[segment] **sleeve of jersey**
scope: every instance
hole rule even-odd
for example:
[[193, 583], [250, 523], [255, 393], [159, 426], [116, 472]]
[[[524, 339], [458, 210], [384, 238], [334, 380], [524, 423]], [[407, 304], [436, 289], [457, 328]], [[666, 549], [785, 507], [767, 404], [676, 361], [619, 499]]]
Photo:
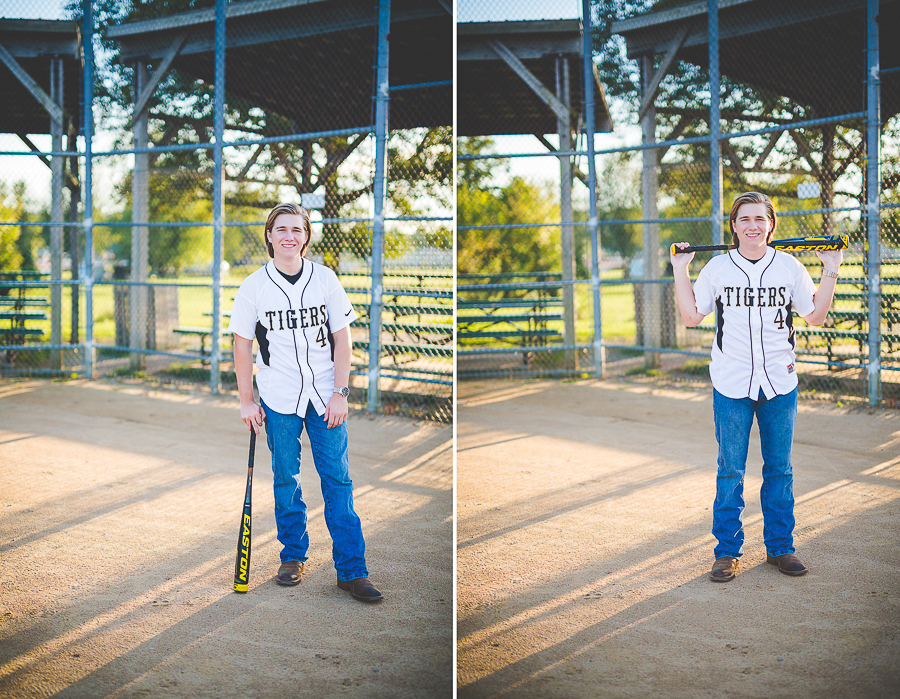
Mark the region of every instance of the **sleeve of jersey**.
[[257, 317], [257, 310], [255, 304], [255, 294], [251, 291], [252, 281], [248, 276], [241, 285], [235, 297], [230, 319], [228, 331], [245, 339], [252, 340], [255, 336]]
[[792, 295], [792, 308], [802, 317], [811, 314], [815, 309], [815, 296], [817, 288], [805, 266], [798, 261], [794, 260], [796, 265], [794, 289]]
[[350, 325], [358, 316], [353, 307], [346, 292], [335, 274], [330, 280], [327, 306], [330, 332], [335, 333]]
[[709, 314], [715, 309], [715, 291], [713, 287], [711, 277], [707, 266], [703, 267], [693, 287], [695, 299], [695, 306], [697, 311], [705, 316]]

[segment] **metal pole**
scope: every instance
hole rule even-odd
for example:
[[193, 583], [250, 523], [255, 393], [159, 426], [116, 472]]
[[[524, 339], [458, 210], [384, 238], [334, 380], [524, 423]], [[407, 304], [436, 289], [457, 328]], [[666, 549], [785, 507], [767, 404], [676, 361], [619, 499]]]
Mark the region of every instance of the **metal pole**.
[[[63, 186], [64, 156], [51, 156], [51, 220], [53, 224], [50, 233], [51, 278], [56, 282], [62, 280], [63, 252], [63, 229], [61, 225], [63, 218]], [[62, 285], [55, 283], [50, 288], [51, 304], [51, 344], [58, 345], [62, 343]], [[50, 98], [62, 110], [63, 104], [63, 61], [58, 58], [52, 58], [50, 64]], [[58, 122], [51, 115], [51, 150], [58, 151], [62, 149], [63, 125], [62, 117]], [[62, 368], [62, 352], [55, 348], [51, 353], [51, 367], [57, 370]]]
[[[563, 282], [564, 345], [574, 345], [576, 341], [575, 290], [571, 282], [575, 279], [575, 249], [572, 200], [572, 177], [571, 156], [563, 155], [559, 157], [560, 175], [561, 260], [561, 278]], [[560, 152], [566, 152], [571, 149], [569, 60], [564, 54], [556, 57], [556, 96], [565, 108], [565, 119], [557, 117], [557, 124]], [[565, 368], [569, 370], [577, 370], [577, 356], [575, 350], [565, 350]]]
[[221, 270], [223, 255], [223, 220], [224, 206], [223, 183], [223, 150], [225, 86], [226, 0], [216, 0], [215, 59], [214, 150], [213, 200], [212, 205], [213, 210], [212, 317], [212, 335], [211, 340], [209, 385], [212, 393], [218, 393], [220, 386], [221, 324]]
[[880, 350], [881, 346], [881, 290], [880, 259], [881, 255], [880, 232], [880, 188], [881, 180], [880, 157], [880, 88], [879, 69], [878, 0], [867, 0], [867, 162], [866, 166], [867, 266], [868, 288], [868, 399], [869, 405], [878, 406], [881, 402]]
[[[129, 346], [133, 349], [148, 349], [148, 331], [151, 321], [149, 295], [150, 289], [145, 285], [149, 276], [149, 230], [147, 226], [132, 226], [131, 255], [131, 281], [135, 283], [129, 290], [128, 299]], [[135, 153], [132, 181], [132, 222], [145, 223], [149, 221], [149, 153]], [[146, 109], [135, 119], [133, 127], [133, 143], [135, 149], [147, 148], [149, 142], [148, 129], [148, 113]], [[135, 103], [150, 79], [146, 64], [140, 61], [134, 64], [134, 85]], [[143, 369], [145, 365], [144, 354], [132, 351], [130, 358], [131, 369]]]
[[720, 142], [720, 87], [718, 0], [708, 0], [708, 44], [710, 99], [710, 157], [711, 179], [711, 209], [712, 243], [718, 245], [723, 243], [723, 219], [721, 153]]
[[[643, 222], [642, 226], [643, 264], [643, 279], [652, 281], [658, 279], [660, 274], [659, 224], [647, 222], [658, 220], [658, 183], [659, 173], [657, 149], [646, 148], [642, 153], [641, 198]], [[640, 324], [641, 332], [640, 343], [649, 347], [660, 347], [662, 338], [662, 315], [663, 311], [661, 290], [656, 283], [639, 285], [636, 301], [636, 320], [638, 315], [637, 301], [640, 297]], [[651, 102], [640, 121], [642, 132], [642, 145], [649, 145], [656, 141], [656, 106]], [[642, 96], [647, 94], [653, 74], [652, 56], [644, 55], [640, 56]], [[645, 352], [645, 366], [651, 368], [659, 365], [660, 354], [652, 352]]]
[[369, 322], [369, 351], [367, 409], [371, 413], [377, 411], [379, 400], [379, 387], [383, 292], [384, 218], [384, 203], [386, 179], [386, 145], [388, 125], [389, 86], [388, 65], [389, 55], [388, 36], [390, 25], [390, 0], [381, 0], [379, 5], [375, 107], [375, 132], [376, 146], [373, 190], [374, 200], [374, 215], [372, 235], [372, 271]]
[[83, 126], [85, 158], [85, 166], [84, 183], [82, 189], [84, 200], [83, 206], [85, 241], [84, 275], [82, 279], [85, 295], [86, 310], [85, 327], [84, 359], [85, 375], [88, 379], [93, 378], [93, 221], [92, 194], [92, 136], [93, 128], [92, 111], [93, 89], [93, 52], [92, 48], [93, 28], [92, 0], [82, 0], [83, 20], [82, 37], [84, 78], [83, 83]]
[[591, 0], [582, 0], [583, 77], [584, 83], [586, 145], [588, 164], [589, 214], [589, 231], [591, 238], [591, 276], [593, 319], [593, 352], [594, 372], [595, 378], [601, 378], [604, 370], [604, 362], [602, 342], [602, 316], [601, 312], [600, 259], [601, 249], [599, 244], [598, 227], [596, 173], [594, 150], [594, 122], [595, 118], [594, 87], [592, 52], [592, 31]]

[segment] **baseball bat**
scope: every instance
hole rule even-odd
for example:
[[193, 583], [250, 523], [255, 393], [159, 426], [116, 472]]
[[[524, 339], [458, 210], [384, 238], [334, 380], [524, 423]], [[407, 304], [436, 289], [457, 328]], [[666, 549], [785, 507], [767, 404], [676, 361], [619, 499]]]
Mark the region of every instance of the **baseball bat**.
[[[845, 234], [829, 236], [814, 236], [773, 240], [768, 245], [778, 250], [789, 251], [825, 251], [846, 249], [849, 245], [849, 237]], [[676, 248], [674, 243], [671, 247], [672, 254], [678, 254], [702, 251], [722, 251], [731, 249], [732, 245], [711, 245], [689, 246], [685, 248]]]
[[251, 426], [250, 433], [250, 441], [248, 471], [244, 503], [239, 530], [235, 566], [233, 588], [235, 592], [244, 593], [248, 592], [249, 574], [249, 567], [251, 555], [251, 513], [252, 479], [254, 463], [256, 432]]

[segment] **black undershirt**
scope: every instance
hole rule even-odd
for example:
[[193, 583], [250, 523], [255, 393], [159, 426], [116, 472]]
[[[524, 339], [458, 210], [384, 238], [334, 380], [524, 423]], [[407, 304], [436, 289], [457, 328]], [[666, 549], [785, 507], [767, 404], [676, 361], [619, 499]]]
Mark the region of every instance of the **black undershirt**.
[[755, 264], [764, 258], [753, 259], [747, 258], [744, 256], [738, 251], [740, 256], [747, 261], [751, 262], [751, 263]]
[[293, 285], [298, 281], [301, 276], [303, 272], [303, 262], [301, 262], [301, 268], [299, 272], [294, 275], [289, 275], [283, 272], [276, 267], [276, 270], [288, 281]]

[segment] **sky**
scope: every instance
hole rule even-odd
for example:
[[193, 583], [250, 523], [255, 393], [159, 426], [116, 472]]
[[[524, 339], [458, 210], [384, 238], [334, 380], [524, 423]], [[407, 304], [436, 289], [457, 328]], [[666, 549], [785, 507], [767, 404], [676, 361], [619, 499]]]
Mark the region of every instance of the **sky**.
[[553, 19], [569, 19], [581, 17], [581, 0], [457, 0], [457, 22], [503, 21]]
[[47, 19], [52, 20], [64, 18], [63, 9], [65, 3], [61, 0], [0, 0], [0, 18], [31, 19]]
[[[457, 17], [460, 22], [574, 18], [581, 17], [581, 0], [457, 0]], [[64, 2], [60, 0], [0, 0], [0, 17], [7, 18], [42, 19], [62, 19]]]

